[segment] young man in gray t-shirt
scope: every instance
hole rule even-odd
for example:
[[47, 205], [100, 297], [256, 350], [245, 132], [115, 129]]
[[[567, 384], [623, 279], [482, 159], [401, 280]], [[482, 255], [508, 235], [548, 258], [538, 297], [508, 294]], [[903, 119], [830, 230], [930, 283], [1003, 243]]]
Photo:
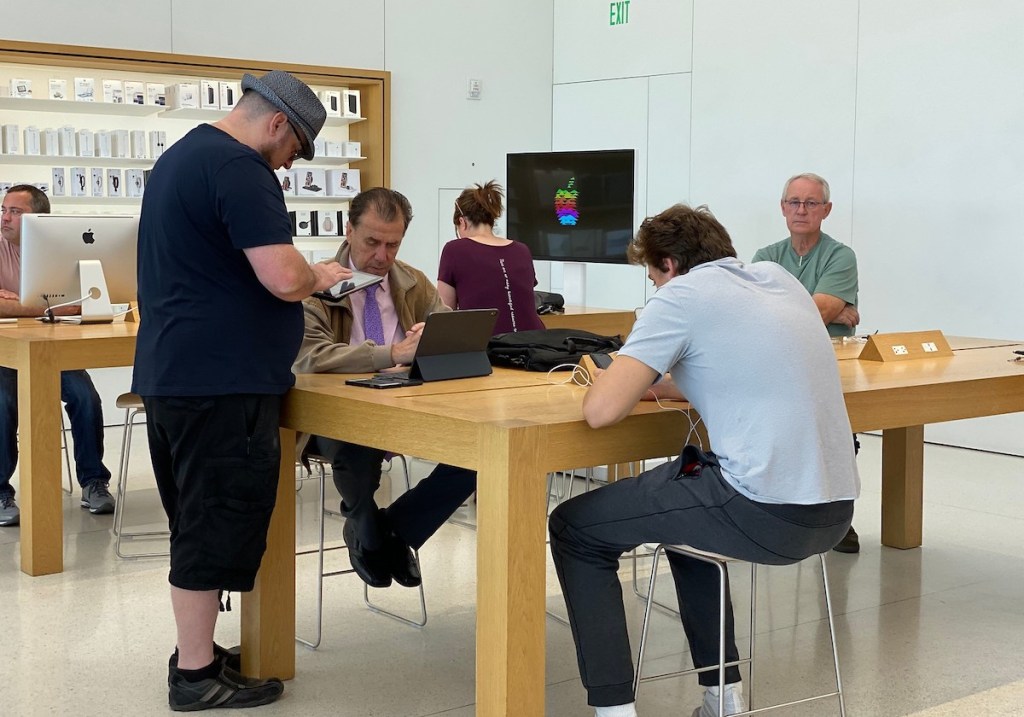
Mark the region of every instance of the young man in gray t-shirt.
[[[680, 543], [758, 563], [788, 564], [831, 549], [846, 533], [860, 486], [834, 352], [817, 309], [805, 289], [781, 267], [767, 262], [748, 266], [737, 260], [729, 235], [708, 210], [677, 205], [644, 222], [629, 249], [630, 261], [646, 265], [657, 289], [611, 367], [599, 376], [584, 398], [583, 415], [594, 429], [619, 422], [644, 398], [687, 398], [702, 417], [715, 453], [688, 446], [676, 461], [566, 502], [555, 510], [550, 519], [551, 549], [570, 614], [582, 678], [598, 717], [633, 716], [632, 664], [616, 568], [621, 554], [644, 542]], [[718, 572], [714, 566], [673, 554], [670, 559], [695, 667], [718, 664]], [[698, 677], [706, 689], [704, 704], [693, 714], [702, 717], [717, 713], [719, 673], [709, 670]], [[737, 667], [725, 669], [727, 715], [745, 710]], [[731, 606], [726, 617], [727, 661], [736, 659]]]

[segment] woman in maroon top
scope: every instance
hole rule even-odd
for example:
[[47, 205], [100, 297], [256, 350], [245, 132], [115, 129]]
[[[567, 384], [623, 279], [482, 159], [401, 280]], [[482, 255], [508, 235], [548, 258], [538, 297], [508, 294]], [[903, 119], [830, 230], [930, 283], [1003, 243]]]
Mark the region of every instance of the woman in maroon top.
[[536, 279], [532, 256], [528, 247], [520, 242], [496, 236], [493, 231], [495, 220], [503, 213], [501, 186], [493, 180], [482, 186], [478, 184], [463, 191], [455, 202], [453, 220], [458, 238], [447, 243], [441, 253], [437, 288], [443, 301], [453, 309], [496, 308], [499, 313], [494, 333], [501, 333], [545, 328], [536, 311], [534, 293]]

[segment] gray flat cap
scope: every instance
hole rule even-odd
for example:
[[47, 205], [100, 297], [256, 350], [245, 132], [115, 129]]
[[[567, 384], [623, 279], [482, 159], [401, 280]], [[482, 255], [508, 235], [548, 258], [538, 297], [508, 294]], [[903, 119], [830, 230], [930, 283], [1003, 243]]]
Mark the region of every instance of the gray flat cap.
[[326, 118], [326, 110], [314, 92], [304, 83], [285, 71], [273, 70], [258, 78], [248, 73], [244, 74], [241, 83], [242, 91], [252, 89], [285, 114], [298, 133], [302, 147], [300, 157], [310, 161], [314, 156], [314, 140], [322, 128]]

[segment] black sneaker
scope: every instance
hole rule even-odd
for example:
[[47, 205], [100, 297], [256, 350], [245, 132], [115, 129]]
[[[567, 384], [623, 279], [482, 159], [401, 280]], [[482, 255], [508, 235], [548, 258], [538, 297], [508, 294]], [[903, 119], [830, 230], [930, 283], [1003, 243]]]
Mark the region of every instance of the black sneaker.
[[274, 677], [264, 681], [244, 677], [224, 666], [216, 677], [193, 682], [187, 681], [175, 667], [170, 670], [168, 701], [172, 711], [196, 711], [217, 708], [244, 708], [260, 706], [271, 703], [280, 697], [284, 690], [282, 681]]
[[86, 508], [93, 514], [108, 514], [114, 512], [115, 506], [115, 501], [108, 489], [107, 483], [97, 480], [83, 487], [82, 492], [81, 507]]
[[859, 553], [860, 550], [859, 537], [857, 533], [851, 525], [846, 535], [833, 549], [833, 551], [850, 554]]
[[[219, 660], [224, 666], [237, 673], [241, 674], [241, 646], [236, 646], [229, 648], [225, 648], [215, 643], [213, 644], [213, 652], [215, 659]], [[168, 681], [170, 682], [171, 669], [176, 669], [178, 665], [178, 653], [177, 650], [170, 656], [168, 663], [169, 668], [169, 674]]]

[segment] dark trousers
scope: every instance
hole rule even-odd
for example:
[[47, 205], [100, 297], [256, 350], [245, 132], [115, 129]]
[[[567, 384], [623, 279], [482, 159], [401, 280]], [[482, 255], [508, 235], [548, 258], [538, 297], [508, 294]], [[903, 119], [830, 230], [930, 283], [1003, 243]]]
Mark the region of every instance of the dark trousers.
[[[83, 370], [61, 372], [61, 399], [65, 404], [70, 421], [73, 440], [76, 475], [78, 482], [83, 487], [97, 480], [106, 484], [112, 475], [102, 462], [104, 452], [103, 435], [103, 418], [100, 398], [87, 372]], [[17, 433], [18, 429], [18, 400], [17, 371], [6, 367], [0, 367], [0, 498], [13, 497], [15, 490], [9, 483], [18, 461]]]
[[390, 529], [414, 550], [420, 548], [436, 531], [469, 497], [476, 490], [476, 472], [441, 463], [424, 479], [381, 512], [373, 499], [381, 480], [381, 464], [386, 455], [385, 451], [314, 435], [305, 453], [322, 456], [331, 464], [334, 482], [342, 498], [341, 511], [346, 519], [354, 522], [357, 539], [362, 549], [371, 551], [383, 548], [383, 539]]
[[[696, 548], [764, 564], [789, 564], [830, 549], [845, 535], [852, 518], [853, 501], [808, 505], [769, 505], [748, 500], [722, 479], [714, 454], [704, 454], [691, 446], [676, 461], [574, 498], [555, 509], [550, 518], [551, 551], [563, 591], [577, 651], [579, 669], [591, 706], [608, 706], [633, 702], [633, 667], [617, 565], [622, 554], [643, 543], [687, 544]], [[718, 572], [714, 565], [672, 554], [669, 558], [683, 622], [695, 668], [718, 664]], [[726, 627], [726, 661], [736, 658], [731, 597], [727, 602]], [[713, 670], [699, 675], [701, 685], [718, 685], [719, 673]], [[725, 682], [740, 681], [738, 668], [726, 668]], [[696, 463], [698, 468], [686, 475], [682, 468]]]

